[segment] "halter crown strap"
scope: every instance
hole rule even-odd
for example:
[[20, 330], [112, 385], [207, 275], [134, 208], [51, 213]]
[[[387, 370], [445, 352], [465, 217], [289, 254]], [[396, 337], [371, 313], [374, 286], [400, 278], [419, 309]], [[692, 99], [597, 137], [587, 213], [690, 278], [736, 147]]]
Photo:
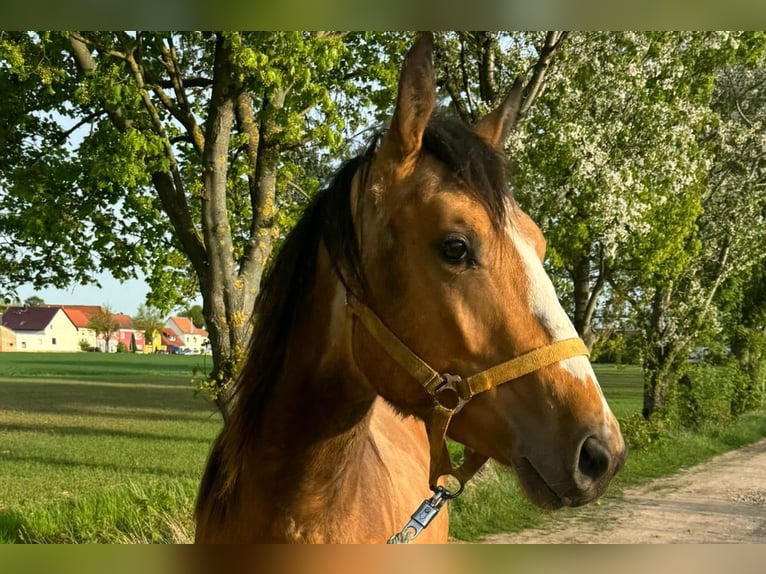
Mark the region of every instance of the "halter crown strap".
[[475, 453], [467, 454], [462, 465], [457, 468], [453, 467], [446, 449], [446, 431], [452, 416], [469, 400], [476, 395], [565, 359], [580, 355], [589, 356], [589, 350], [580, 338], [572, 338], [558, 341], [531, 351], [463, 379], [459, 376], [440, 374], [418, 356], [387, 327], [373, 311], [351, 294], [347, 292], [347, 303], [350, 310], [361, 322], [370, 334], [399, 365], [421, 384], [434, 399], [434, 409], [428, 430], [430, 449], [430, 485], [433, 489], [442, 475], [453, 475], [463, 486], [488, 459]]

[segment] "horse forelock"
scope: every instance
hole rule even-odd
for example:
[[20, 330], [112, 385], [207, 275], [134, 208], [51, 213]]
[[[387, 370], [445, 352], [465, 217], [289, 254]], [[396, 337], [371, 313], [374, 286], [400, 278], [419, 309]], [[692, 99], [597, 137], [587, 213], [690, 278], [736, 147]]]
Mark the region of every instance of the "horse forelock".
[[463, 191], [484, 206], [498, 230], [508, 223], [508, 206], [513, 204], [513, 197], [510, 183], [510, 171], [507, 159], [485, 141], [468, 126], [461, 122], [444, 117], [434, 117], [424, 132], [423, 143], [423, 150], [431, 155], [447, 168], [448, 173], [460, 183]]

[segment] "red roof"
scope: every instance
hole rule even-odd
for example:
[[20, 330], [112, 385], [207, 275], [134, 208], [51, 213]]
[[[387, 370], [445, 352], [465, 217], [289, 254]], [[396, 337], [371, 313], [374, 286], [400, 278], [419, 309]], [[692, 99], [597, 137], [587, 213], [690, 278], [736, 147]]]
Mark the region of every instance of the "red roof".
[[104, 310], [101, 306], [81, 305], [66, 305], [61, 307], [75, 326], [79, 329], [84, 328], [89, 328], [90, 320], [93, 315]]
[[161, 336], [161, 344], [165, 346], [182, 346], [183, 342], [177, 335], [175, 332], [170, 329], [163, 329]]
[[126, 314], [120, 313], [112, 314], [112, 318], [118, 322], [120, 330], [133, 330], [133, 325], [132, 318]]
[[46, 328], [60, 309], [60, 307], [9, 307], [2, 316], [2, 325], [14, 331], [40, 331]]
[[196, 327], [190, 319], [186, 317], [171, 317], [170, 320], [174, 322], [177, 326], [180, 332], [185, 335], [194, 334], [200, 335], [204, 337], [208, 337], [208, 333], [206, 330]]
[[[82, 305], [66, 305], [61, 307], [75, 326], [78, 328], [90, 328], [90, 322], [92, 317], [97, 313], [102, 313], [107, 310], [102, 306]], [[133, 325], [131, 317], [122, 313], [112, 313], [112, 317], [118, 322], [120, 330], [133, 330]]]

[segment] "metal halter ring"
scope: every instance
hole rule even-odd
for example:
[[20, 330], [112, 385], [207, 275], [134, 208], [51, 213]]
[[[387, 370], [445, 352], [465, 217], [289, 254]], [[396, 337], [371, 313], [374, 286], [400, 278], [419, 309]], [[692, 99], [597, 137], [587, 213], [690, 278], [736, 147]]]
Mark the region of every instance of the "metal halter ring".
[[445, 373], [441, 375], [443, 383], [434, 391], [434, 401], [446, 409], [453, 411], [457, 410], [460, 404], [464, 400], [461, 396], [459, 386], [462, 382], [462, 377]]

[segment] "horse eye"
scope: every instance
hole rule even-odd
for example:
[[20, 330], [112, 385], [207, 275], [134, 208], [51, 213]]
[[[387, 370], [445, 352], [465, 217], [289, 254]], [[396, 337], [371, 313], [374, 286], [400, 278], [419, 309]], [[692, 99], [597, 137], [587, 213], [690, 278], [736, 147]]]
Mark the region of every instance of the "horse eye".
[[452, 237], [445, 240], [442, 245], [442, 254], [447, 261], [451, 263], [459, 263], [463, 262], [467, 259], [469, 252], [468, 244], [464, 238], [458, 238]]

